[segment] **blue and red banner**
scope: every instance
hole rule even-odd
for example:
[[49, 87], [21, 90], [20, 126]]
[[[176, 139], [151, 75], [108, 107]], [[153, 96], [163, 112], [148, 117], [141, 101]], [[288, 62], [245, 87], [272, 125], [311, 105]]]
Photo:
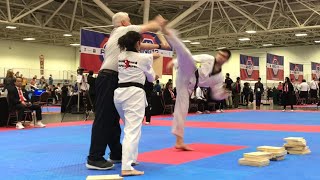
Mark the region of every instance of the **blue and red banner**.
[[81, 48], [80, 63], [80, 67], [86, 69], [86, 72], [91, 70], [95, 72], [96, 73], [98, 72], [101, 66], [104, 59], [104, 47], [109, 38], [109, 34], [87, 30], [81, 29]]
[[[87, 71], [92, 70], [96, 73], [98, 72], [101, 66], [104, 59], [104, 52], [105, 46], [110, 36], [109, 34], [93, 31], [81, 29], [81, 48], [80, 63], [80, 67], [84, 68]], [[151, 53], [156, 52], [161, 54], [161, 58], [157, 59], [157, 67], [155, 70], [157, 75], [172, 75], [172, 69], [170, 70], [167, 69], [166, 66], [172, 59], [173, 52], [170, 50], [154, 49], [156, 50], [146, 50], [141, 52], [146, 53]], [[148, 32], [143, 34], [143, 43], [158, 44], [161, 42], [157, 34]]]
[[283, 81], [284, 79], [284, 56], [280, 56], [271, 54], [267, 54], [267, 61], [266, 65], [267, 73], [267, 80]]
[[[155, 49], [153, 50], [144, 50], [141, 52], [146, 53], [157, 53], [161, 54], [161, 57], [155, 60], [154, 59], [154, 63], [153, 67], [155, 71], [156, 74], [160, 76], [163, 75], [172, 75], [173, 73], [172, 67], [171, 69], [168, 69], [166, 68], [168, 63], [172, 60], [173, 52], [172, 50]], [[143, 34], [143, 39], [142, 43], [159, 44], [161, 44], [161, 42], [158, 35], [154, 33], [148, 32], [147, 32]], [[164, 39], [163, 37], [163, 41], [167, 41]]]
[[254, 57], [240, 54], [240, 76], [241, 80], [251, 81], [255, 81], [258, 80], [259, 76], [259, 57]]
[[320, 76], [320, 63], [312, 62], [311, 63], [311, 71], [312, 79], [315, 78], [318, 80], [319, 80]]
[[302, 64], [298, 64], [290, 63], [290, 79], [294, 82], [299, 82], [301, 83], [303, 79], [303, 66]]

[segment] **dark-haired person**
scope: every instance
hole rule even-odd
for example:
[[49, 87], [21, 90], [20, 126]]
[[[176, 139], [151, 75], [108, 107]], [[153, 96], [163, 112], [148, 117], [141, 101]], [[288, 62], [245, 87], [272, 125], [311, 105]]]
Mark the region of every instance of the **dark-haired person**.
[[233, 97], [234, 104], [234, 108], [239, 108], [240, 98], [241, 90], [240, 77], [237, 77], [236, 80], [237, 81], [232, 84], [232, 92], [234, 99]]
[[316, 81], [316, 77], [313, 77], [312, 81], [310, 81], [310, 97], [316, 99], [317, 99], [318, 95], [317, 97], [318, 92], [317, 94], [319, 88], [318, 83]]
[[228, 73], [226, 73], [225, 83], [226, 85], [226, 89], [228, 90], [229, 94], [228, 98], [226, 100], [226, 104], [227, 108], [232, 108], [233, 104], [232, 93], [232, 85], [233, 81], [230, 77], [230, 74]]
[[264, 88], [262, 82], [261, 84], [261, 79], [259, 76], [258, 81], [257, 83], [256, 81], [254, 88], [254, 92], [256, 96], [256, 109], [260, 109], [262, 95], [264, 91]]
[[36, 113], [36, 118], [37, 122], [35, 127], [39, 127], [41, 128], [46, 127], [46, 125], [42, 123], [42, 115], [41, 106], [34, 104], [31, 103], [26, 91], [22, 88], [22, 78], [18, 76], [15, 80], [15, 87], [8, 89], [9, 108], [12, 110], [16, 110], [18, 113], [18, 121], [16, 124], [16, 128], [19, 129], [24, 129], [24, 127], [21, 122], [23, 119], [24, 111], [27, 109], [34, 110]]
[[286, 76], [285, 81], [283, 84], [283, 93], [282, 97], [284, 109], [282, 110], [283, 112], [286, 111], [286, 106], [289, 105], [291, 106], [291, 111], [293, 111], [293, 104], [294, 96], [293, 98], [294, 92], [294, 88], [289, 78], [287, 77]]
[[144, 117], [147, 104], [146, 94], [144, 88], [145, 81], [153, 82], [155, 79], [155, 73], [152, 67], [153, 61], [153, 54], [147, 54], [139, 53], [140, 50], [141, 36], [138, 32], [130, 31], [120, 38], [118, 42], [119, 46], [122, 51], [118, 57], [119, 62], [118, 67], [119, 76], [118, 87], [114, 92], [114, 100], [115, 106], [121, 118], [124, 122], [124, 135], [122, 151], [122, 176], [139, 175], [145, 174], [144, 172], [135, 170], [132, 166], [132, 164], [137, 162], [139, 141], [141, 136], [141, 131], [142, 121]]
[[[98, 75], [95, 86], [96, 90], [95, 117], [92, 127], [91, 136], [91, 140], [89, 154], [86, 165], [88, 169], [105, 170], [113, 168], [114, 166], [112, 162], [121, 162], [122, 147], [120, 142], [121, 132], [121, 128], [119, 122], [119, 115], [114, 105], [113, 96], [114, 98], [114, 91], [118, 86], [118, 57], [120, 53], [120, 50], [118, 46], [118, 39], [130, 31], [135, 31], [141, 33], [148, 31], [155, 32], [160, 30], [162, 25], [167, 21], [160, 16], [157, 16], [154, 20], [142, 25], [131, 25], [130, 19], [127, 13], [119, 12], [113, 16], [112, 21], [114, 26], [109, 39], [105, 46], [105, 51], [104, 62], [103, 62]], [[167, 48], [170, 46], [164, 44], [160, 45], [156, 44], [141, 44], [141, 49], [153, 49], [162, 47]], [[110, 149], [110, 162], [104, 158], [105, 152], [108, 146]]]
[[303, 79], [298, 88], [300, 93], [299, 92], [299, 97], [305, 99], [305, 103], [309, 102], [308, 101], [308, 91], [310, 90], [310, 86], [308, 84], [305, 79]]
[[[177, 94], [175, 106], [172, 132], [176, 137], [176, 141], [175, 148], [183, 150], [192, 150], [191, 148], [184, 144], [184, 125], [186, 117], [188, 112], [189, 102], [189, 97], [193, 90], [198, 86], [206, 88], [209, 87], [211, 88], [211, 95], [213, 99], [218, 100], [222, 100], [228, 97], [228, 94], [223, 86], [224, 85], [223, 76], [221, 72], [223, 64], [228, 61], [231, 56], [231, 52], [227, 49], [223, 49], [218, 51], [215, 57], [207, 54], [195, 55], [193, 56], [181, 40], [177, 37], [176, 33], [172, 30], [164, 28], [164, 32], [171, 46], [175, 49], [177, 56], [177, 60], [173, 61], [177, 70], [176, 84]], [[195, 64], [197, 62], [201, 64], [201, 65], [198, 69]], [[173, 65], [170, 62], [169, 65]]]
[[4, 87], [3, 91], [7, 90], [8, 91], [14, 87], [15, 85], [15, 78], [14, 73], [12, 69], [8, 69], [10, 70], [7, 70], [7, 73], [5, 78], [4, 79]]

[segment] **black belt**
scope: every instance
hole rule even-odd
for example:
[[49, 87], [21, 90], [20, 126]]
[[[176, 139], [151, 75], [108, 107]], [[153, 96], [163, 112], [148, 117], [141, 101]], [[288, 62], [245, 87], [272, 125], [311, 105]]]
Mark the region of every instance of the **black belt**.
[[118, 75], [118, 72], [117, 72], [113, 70], [105, 69], [103, 69], [99, 71], [99, 75], [100, 73], [103, 74], [107, 74]]
[[198, 68], [195, 72], [196, 82], [194, 88], [195, 92], [198, 86], [199, 79], [199, 75]]
[[119, 83], [118, 86], [119, 88], [130, 87], [132, 86], [137, 87], [144, 89], [144, 85], [139, 83], [133, 82], [128, 82], [126, 83]]

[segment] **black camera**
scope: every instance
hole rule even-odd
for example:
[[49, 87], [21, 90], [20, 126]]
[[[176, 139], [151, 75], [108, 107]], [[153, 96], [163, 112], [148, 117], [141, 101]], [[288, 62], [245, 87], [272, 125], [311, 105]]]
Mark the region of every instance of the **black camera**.
[[85, 70], [84, 68], [79, 67], [77, 70], [77, 74], [79, 75], [83, 75], [83, 74]]

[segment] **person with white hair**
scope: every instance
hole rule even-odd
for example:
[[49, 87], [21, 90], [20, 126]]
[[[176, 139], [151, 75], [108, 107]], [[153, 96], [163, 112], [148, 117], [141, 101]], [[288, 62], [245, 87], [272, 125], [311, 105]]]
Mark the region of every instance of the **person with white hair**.
[[[110, 169], [114, 167], [113, 163], [121, 162], [122, 156], [122, 146], [120, 142], [121, 130], [119, 122], [120, 118], [114, 104], [114, 91], [118, 86], [118, 57], [120, 53], [120, 49], [118, 45], [118, 39], [130, 31], [133, 31], [141, 33], [148, 31], [155, 32], [159, 31], [166, 21], [163, 17], [159, 15], [154, 19], [143, 25], [132, 25], [128, 14], [123, 12], [118, 12], [113, 16], [112, 21], [114, 26], [109, 39], [105, 46], [105, 51], [104, 62], [103, 62], [96, 80], [96, 91], [95, 114], [95, 119], [92, 126], [91, 139], [91, 143], [86, 165], [87, 169], [104, 170]], [[157, 44], [147, 44], [141, 43], [141, 49], [154, 49], [163, 47], [165, 48], [170, 46], [166, 44], [159, 45]], [[104, 157], [107, 146], [110, 148], [110, 158], [108, 162]]]
[[[185, 144], [184, 143], [184, 125], [188, 111], [189, 105], [189, 99], [190, 95], [194, 89], [198, 86], [203, 87], [211, 87], [211, 97], [216, 100], [222, 100], [227, 98], [228, 94], [224, 86], [223, 76], [221, 72], [223, 64], [228, 61], [231, 56], [231, 52], [227, 49], [220, 49], [215, 57], [207, 54], [193, 55], [181, 40], [177, 37], [176, 33], [173, 29], [169, 29], [163, 28], [163, 31], [166, 35], [166, 37], [171, 46], [176, 52], [177, 59], [170, 64], [170, 65], [174, 64], [177, 69], [176, 84], [177, 95], [175, 105], [173, 123], [172, 128], [172, 132], [176, 137], [175, 148], [185, 151], [194, 150]], [[196, 62], [201, 64], [199, 68], [196, 67]]]

